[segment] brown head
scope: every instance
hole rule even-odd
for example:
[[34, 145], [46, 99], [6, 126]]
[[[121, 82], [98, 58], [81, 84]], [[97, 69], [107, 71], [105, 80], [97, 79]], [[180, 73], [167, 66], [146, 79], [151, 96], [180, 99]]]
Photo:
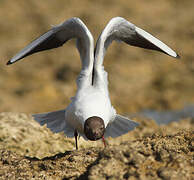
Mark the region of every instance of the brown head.
[[103, 119], [100, 119], [102, 118], [95, 116], [93, 116], [89, 118], [85, 121], [84, 126], [84, 132], [87, 138], [92, 141], [95, 141], [102, 138], [104, 134], [105, 130], [105, 127]]

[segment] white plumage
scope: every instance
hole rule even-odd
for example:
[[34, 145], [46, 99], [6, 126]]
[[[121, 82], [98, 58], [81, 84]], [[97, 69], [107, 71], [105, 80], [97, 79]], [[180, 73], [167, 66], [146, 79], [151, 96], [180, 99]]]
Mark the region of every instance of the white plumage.
[[94, 43], [92, 35], [83, 22], [77, 18], [72, 18], [57, 26], [55, 26], [50, 30], [38, 38], [13, 57], [7, 64], [11, 64], [27, 56], [37, 52], [61, 46], [67, 41], [72, 38], [77, 38], [77, 47], [79, 51], [82, 62], [82, 68], [79, 76], [77, 80], [77, 91], [70, 104], [66, 109], [58, 111], [33, 115], [34, 119], [42, 125], [47, 124], [47, 127], [51, 129], [55, 133], [63, 131], [69, 137], [73, 137], [75, 129], [86, 139], [87, 139], [84, 133], [84, 124], [87, 119], [94, 116], [100, 117], [104, 122], [105, 128], [105, 137], [111, 136], [112, 137], [117, 137], [133, 129], [139, 124], [125, 117], [118, 115], [111, 104], [108, 89], [107, 73], [104, 71], [103, 62], [106, 50], [113, 40], [122, 41], [133, 46], [160, 51], [173, 57], [179, 57], [174, 51], [162, 42], [145, 31], [137, 27], [123, 18], [119, 17], [112, 18], [101, 34], [96, 44], [96, 47], [94, 51]]

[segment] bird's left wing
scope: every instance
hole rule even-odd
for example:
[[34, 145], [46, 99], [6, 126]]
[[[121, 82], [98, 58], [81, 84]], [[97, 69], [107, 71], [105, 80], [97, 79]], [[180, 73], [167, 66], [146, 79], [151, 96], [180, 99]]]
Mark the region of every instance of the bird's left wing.
[[117, 114], [114, 120], [115, 121], [110, 122], [107, 126], [105, 132], [105, 137], [112, 137], [114, 138], [122, 135], [128, 133], [128, 132], [133, 130], [133, 129], [139, 125], [138, 123], [127, 118], [123, 116]]
[[129, 45], [147, 49], [156, 50], [164, 53], [170, 56], [177, 58], [179, 58], [179, 55], [173, 50], [164, 43], [149, 33], [131, 23], [125, 19], [121, 17], [116, 17], [111, 19], [102, 32], [97, 41], [95, 49], [95, 67], [96, 69], [101, 66], [102, 66], [104, 57], [107, 49], [112, 42], [113, 40], [121, 42], [120, 41], [124, 42]]

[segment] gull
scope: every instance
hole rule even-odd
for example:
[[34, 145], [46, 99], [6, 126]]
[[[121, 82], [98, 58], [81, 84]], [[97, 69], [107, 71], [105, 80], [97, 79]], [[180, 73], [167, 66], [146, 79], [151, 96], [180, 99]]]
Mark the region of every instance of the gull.
[[78, 135], [83, 137], [87, 140], [95, 141], [101, 139], [103, 140], [105, 146], [106, 146], [105, 139], [107, 137], [117, 137], [127, 133], [137, 127], [138, 123], [116, 113], [116, 111], [112, 105], [110, 100], [108, 88], [108, 76], [103, 66], [103, 62], [106, 51], [112, 41], [124, 42], [129, 45], [159, 51], [175, 58], [179, 58], [179, 55], [164, 43], [147, 32], [131, 23], [122, 17], [115, 17], [111, 19], [102, 32], [97, 41], [95, 49], [94, 48], [94, 41], [92, 35], [84, 23], [79, 18], [73, 17], [58, 25], [53, 27], [47, 32], [42, 35], [28, 45], [7, 62], [7, 65], [12, 64], [21, 59], [34, 53], [62, 46], [67, 41], [73, 38], [76, 38], [76, 45], [79, 52], [82, 64], [82, 68], [76, 82], [77, 84], [77, 90], [75, 96], [71, 99], [71, 103], [66, 107], [68, 108], [62, 110], [32, 115], [36, 121], [42, 125], [46, 124], [54, 133], [63, 132], [69, 137], [75, 137], [75, 141], [76, 149], [78, 149]]

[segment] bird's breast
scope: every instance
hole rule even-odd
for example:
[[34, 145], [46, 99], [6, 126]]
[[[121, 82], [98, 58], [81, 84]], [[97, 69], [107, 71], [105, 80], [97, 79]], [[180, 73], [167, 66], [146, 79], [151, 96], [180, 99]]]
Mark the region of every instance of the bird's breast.
[[84, 123], [87, 119], [93, 116], [101, 117], [104, 121], [105, 127], [106, 127], [108, 123], [114, 115], [115, 111], [111, 105], [110, 99], [107, 93], [93, 88], [89, 88], [82, 92], [80, 91], [73, 99], [67, 110], [68, 112], [66, 113], [68, 117], [67, 117], [70, 124], [76, 129], [80, 132], [83, 133]]
[[88, 91], [84, 96], [83, 94], [80, 98], [79, 97], [75, 103], [75, 114], [79, 116], [82, 120], [83, 122], [90, 117], [95, 116], [102, 118], [105, 122], [106, 125], [112, 113], [111, 110], [112, 108], [109, 97], [106, 93], [96, 90], [92, 90], [94, 91]]

